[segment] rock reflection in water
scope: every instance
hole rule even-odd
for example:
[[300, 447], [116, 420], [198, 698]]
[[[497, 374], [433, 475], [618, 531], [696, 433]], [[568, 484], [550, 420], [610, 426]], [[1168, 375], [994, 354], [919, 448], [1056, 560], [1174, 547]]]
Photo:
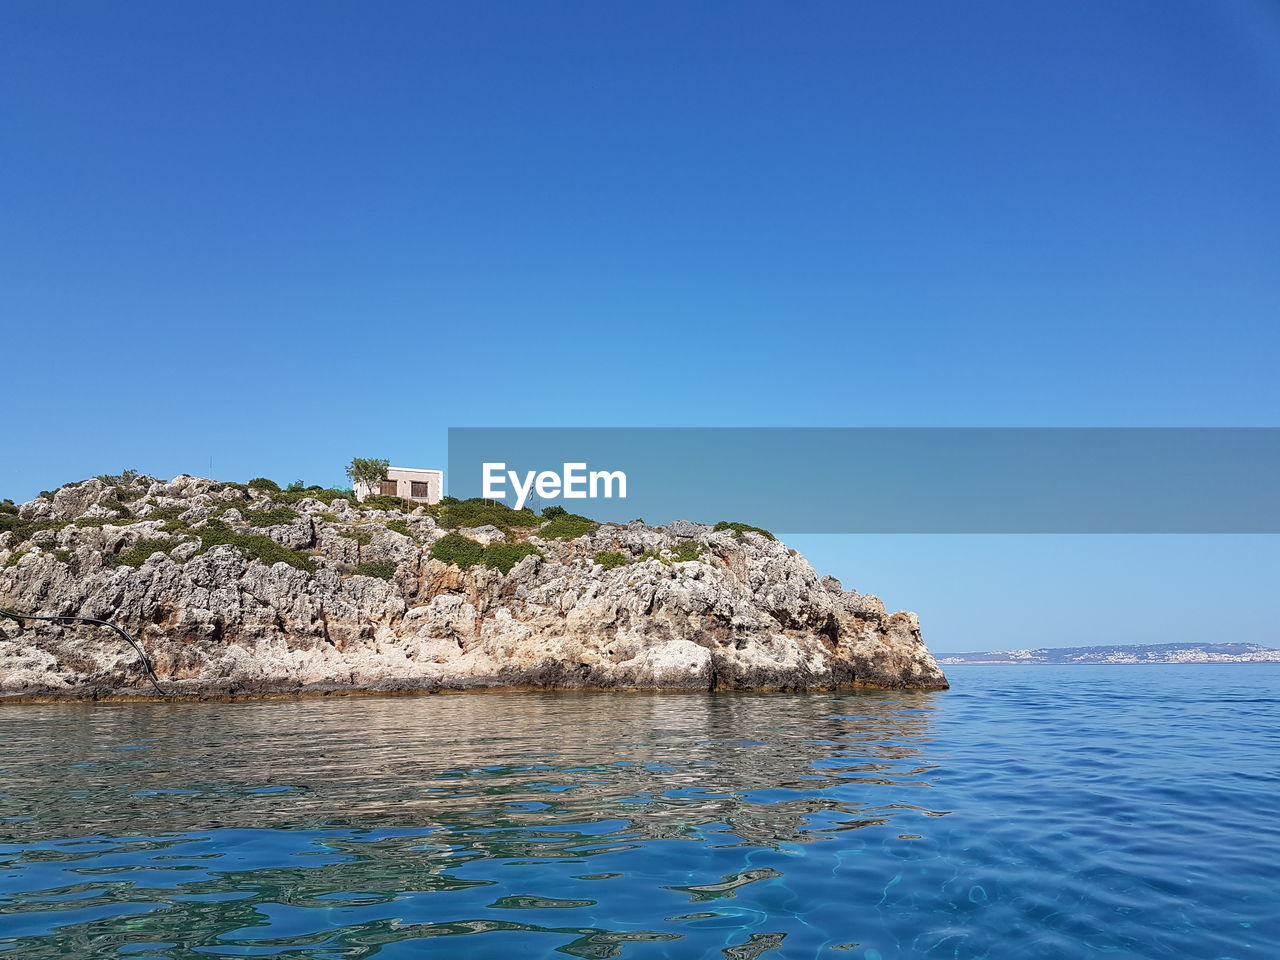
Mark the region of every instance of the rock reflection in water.
[[804, 818], [818, 812], [843, 813], [842, 824], [887, 820], [895, 806], [927, 806], [927, 792], [894, 791], [866, 804], [863, 794], [830, 790], [844, 784], [927, 787], [927, 747], [933, 694], [781, 695], [643, 695], [530, 693], [363, 699], [279, 701], [226, 705], [50, 705], [3, 713], [8, 793], [3, 810], [17, 836], [60, 836], [125, 827], [132, 832], [234, 827], [343, 825], [433, 827], [462, 831], [520, 828], [529, 841], [539, 840], [552, 819], [597, 821], [605, 809], [647, 838], [685, 836], [693, 826], [720, 820], [750, 844], [813, 840]]
[[779, 947], [784, 937], [733, 907], [744, 888], [782, 881], [784, 870], [750, 863], [761, 850], [781, 851], [910, 815], [944, 813], [929, 807], [929, 727], [934, 694], [644, 695], [532, 693], [200, 705], [51, 705], [6, 712], [0, 828], [9, 870], [42, 872], [39, 895], [25, 894], [24, 914], [67, 900], [59, 919], [43, 912], [22, 943], [22, 956], [108, 955], [158, 943], [150, 957], [253, 953], [362, 957], [408, 942], [481, 934], [486, 954], [527, 947], [528, 938], [575, 957], [617, 957], [625, 946], [711, 937], [729, 956], [748, 957]]

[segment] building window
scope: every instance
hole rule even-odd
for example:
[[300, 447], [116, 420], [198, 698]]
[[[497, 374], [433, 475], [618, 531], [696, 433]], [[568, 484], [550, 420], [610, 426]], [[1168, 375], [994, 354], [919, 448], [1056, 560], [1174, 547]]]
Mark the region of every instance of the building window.
[[398, 488], [397, 481], [393, 480], [384, 480], [380, 482], [380, 495], [396, 496], [398, 492]]
[[416, 499], [420, 498], [425, 499], [429, 498], [430, 494], [430, 487], [429, 482], [411, 481], [411, 497]]

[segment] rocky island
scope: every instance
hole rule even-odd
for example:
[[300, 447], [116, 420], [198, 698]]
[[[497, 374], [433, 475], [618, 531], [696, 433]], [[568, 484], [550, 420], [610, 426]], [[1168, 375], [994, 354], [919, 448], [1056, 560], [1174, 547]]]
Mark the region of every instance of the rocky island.
[[[553, 507], [538, 515], [489, 501], [447, 499], [429, 507], [385, 496], [358, 502], [348, 492], [317, 488], [283, 490], [267, 479], [238, 484], [181, 475], [170, 481], [129, 474], [69, 484], [22, 505], [0, 504], [0, 608], [27, 616], [72, 616], [108, 620], [137, 638], [167, 696], [202, 698], [308, 693], [442, 691], [493, 688], [676, 690], [810, 690], [842, 687], [945, 688], [948, 681], [925, 646], [914, 613], [887, 613], [878, 598], [843, 589], [765, 531], [740, 523], [600, 524]], [[153, 698], [143, 658], [116, 634], [99, 626], [0, 618], [0, 698], [7, 700]]]

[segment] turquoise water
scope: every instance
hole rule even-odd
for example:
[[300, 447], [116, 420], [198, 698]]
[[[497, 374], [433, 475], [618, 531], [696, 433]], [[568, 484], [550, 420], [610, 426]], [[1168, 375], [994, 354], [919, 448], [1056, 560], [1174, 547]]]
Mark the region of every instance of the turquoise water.
[[404, 957], [849, 958], [881, 960], [916, 958], [1280, 958], [1280, 664], [1257, 665], [953, 668], [950, 692], [784, 695], [512, 694], [211, 704], [27, 706], [0, 709], [0, 952], [18, 958]]

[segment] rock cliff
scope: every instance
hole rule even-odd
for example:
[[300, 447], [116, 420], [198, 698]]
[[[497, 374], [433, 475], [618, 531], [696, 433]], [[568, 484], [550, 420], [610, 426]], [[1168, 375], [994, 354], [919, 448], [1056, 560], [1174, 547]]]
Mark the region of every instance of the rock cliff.
[[[197, 697], [298, 692], [448, 690], [492, 687], [803, 690], [846, 686], [945, 688], [947, 681], [923, 643], [915, 614], [886, 612], [877, 597], [846, 591], [781, 543], [750, 529], [721, 529], [683, 521], [661, 527], [535, 520], [449, 531], [451, 508], [380, 503], [376, 510], [322, 490], [285, 492], [182, 476], [166, 483], [147, 477], [95, 479], [69, 485], [0, 515], [0, 606], [21, 613], [108, 619], [141, 641], [166, 693]], [[143, 696], [151, 694], [138, 654], [113, 632], [95, 627], [0, 620], [0, 696], [8, 698]]]

